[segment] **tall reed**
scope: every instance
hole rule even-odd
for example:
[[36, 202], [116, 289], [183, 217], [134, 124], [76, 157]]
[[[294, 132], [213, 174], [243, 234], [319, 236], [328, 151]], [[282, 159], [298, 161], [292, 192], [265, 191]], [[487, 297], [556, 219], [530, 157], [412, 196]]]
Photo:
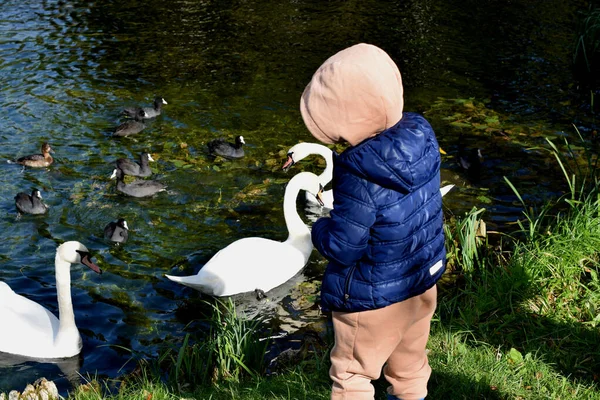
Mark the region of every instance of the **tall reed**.
[[455, 270], [459, 270], [465, 273], [471, 273], [476, 270], [483, 260], [484, 254], [484, 249], [487, 242], [487, 234], [484, 221], [481, 217], [485, 209], [478, 209], [474, 207], [464, 217], [452, 218], [444, 225], [447, 253], [447, 259], [450, 269]]
[[180, 391], [188, 391], [198, 386], [214, 384], [222, 380], [233, 381], [239, 381], [246, 377], [257, 377], [264, 373], [266, 367], [265, 354], [269, 345], [269, 340], [261, 340], [261, 329], [264, 321], [260, 318], [250, 320], [236, 314], [235, 307], [232, 299], [225, 301], [217, 300], [213, 303], [208, 303], [213, 310], [209, 322], [210, 328], [208, 332], [194, 336], [187, 334], [179, 346], [171, 346], [162, 353], [153, 367], [156, 374], [165, 378], [169, 385], [176, 388]]
[[574, 48], [573, 57], [573, 63], [577, 72], [581, 73], [580, 77], [590, 81], [591, 84], [598, 83], [598, 78], [597, 74], [600, 70], [600, 8], [590, 5], [590, 9], [583, 13], [583, 17], [579, 26], [579, 30]]

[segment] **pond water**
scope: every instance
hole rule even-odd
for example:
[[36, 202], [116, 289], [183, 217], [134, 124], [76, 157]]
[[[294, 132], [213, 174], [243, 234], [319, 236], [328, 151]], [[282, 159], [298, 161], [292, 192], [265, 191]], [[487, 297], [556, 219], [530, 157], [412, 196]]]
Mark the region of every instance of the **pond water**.
[[[486, 218], [495, 230], [518, 218], [522, 210], [501, 176], [509, 176], [530, 202], [539, 202], [560, 192], [560, 174], [545, 152], [529, 149], [551, 138], [574, 137], [573, 122], [585, 133], [593, 123], [588, 94], [578, 91], [570, 67], [578, 10], [584, 10], [586, 2], [536, 1], [489, 2], [485, 7], [474, 1], [260, 1], [148, 1], [4, 0], [0, 12], [0, 159], [8, 160], [39, 151], [42, 141], [51, 142], [56, 162], [49, 169], [23, 169], [18, 165], [0, 162], [0, 278], [17, 292], [57, 312], [53, 259], [57, 245], [70, 239], [85, 243], [104, 272], [100, 277], [74, 265], [72, 272], [72, 291], [77, 323], [83, 338], [83, 356], [62, 365], [63, 370], [112, 378], [133, 368], [132, 358], [154, 355], [161, 344], [202, 326], [193, 322], [205, 315], [204, 296], [164, 279], [164, 274], [194, 274], [214, 253], [237, 238], [257, 235], [282, 240], [287, 236], [280, 205], [289, 176], [280, 170], [287, 149], [299, 141], [313, 140], [303, 126], [298, 109], [299, 96], [315, 69], [334, 52], [361, 41], [378, 44], [395, 59], [404, 75], [406, 110], [424, 113], [430, 120], [445, 151], [443, 181], [459, 186], [444, 200], [448, 213], [460, 214], [474, 206], [486, 207]], [[265, 310], [249, 295], [236, 299], [251, 310], [273, 315], [274, 330], [289, 332], [320, 318], [313, 296], [326, 262], [315, 251], [305, 271], [271, 295], [271, 307]], [[149, 199], [128, 198], [118, 194], [109, 176], [118, 157], [135, 158], [143, 150], [153, 154], [155, 178], [168, 185], [168, 191]], [[19, 364], [0, 355], [0, 391], [20, 389], [41, 375], [56, 380], [63, 391], [69, 386], [58, 365], [34, 363]], [[134, 138], [113, 138], [110, 131], [121, 122], [120, 111], [126, 106], [151, 103], [156, 95], [166, 98], [165, 112]], [[247, 142], [246, 158], [229, 163], [207, 157], [206, 142], [220, 136], [230, 140], [242, 134]], [[13, 196], [34, 187], [40, 189], [50, 208], [48, 215], [17, 219]], [[455, 165], [461, 143], [470, 148], [481, 148], [485, 158], [483, 175], [475, 183]], [[131, 239], [123, 246], [114, 246], [102, 239], [103, 226], [119, 217], [127, 219]], [[315, 158], [293, 168], [317, 172], [324, 166]]]

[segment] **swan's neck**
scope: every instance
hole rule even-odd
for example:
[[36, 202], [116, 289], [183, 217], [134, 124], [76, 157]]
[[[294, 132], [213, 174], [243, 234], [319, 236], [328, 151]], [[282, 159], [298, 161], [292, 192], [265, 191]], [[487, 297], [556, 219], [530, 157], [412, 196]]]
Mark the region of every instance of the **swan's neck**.
[[286, 241], [296, 247], [301, 243], [304, 244], [308, 237], [308, 242], [311, 243], [310, 238], [310, 230], [302, 220], [297, 211], [296, 200], [301, 187], [292, 180], [288, 184], [285, 191], [283, 206], [284, 216], [289, 235]]
[[318, 144], [311, 143], [307, 143], [310, 153], [316, 154], [321, 156], [325, 159], [326, 165], [324, 170], [318, 177], [321, 184], [325, 186], [332, 180], [333, 174], [333, 153], [330, 149], [325, 146]]
[[331, 182], [333, 175], [333, 152], [329, 149], [320, 148], [320, 155], [324, 157], [326, 162], [326, 166], [323, 172], [319, 176], [319, 182], [324, 186]]
[[59, 312], [59, 337], [62, 332], [75, 328], [76, 330], [75, 320], [71, 295], [71, 288], [70, 263], [66, 262], [57, 254], [55, 258], [57, 297]]

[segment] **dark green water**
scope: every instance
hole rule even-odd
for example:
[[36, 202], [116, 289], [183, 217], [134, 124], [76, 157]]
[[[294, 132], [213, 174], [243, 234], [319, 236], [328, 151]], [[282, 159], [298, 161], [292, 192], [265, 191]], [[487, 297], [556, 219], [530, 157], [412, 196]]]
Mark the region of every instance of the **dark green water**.
[[[73, 302], [84, 345], [80, 373], [114, 377], [133, 368], [132, 356], [155, 355], [160, 343], [201, 327], [200, 323], [185, 325], [204, 315], [199, 294], [164, 279], [164, 273], [192, 274], [220, 248], [244, 236], [261, 236], [283, 240], [287, 235], [280, 206], [285, 184], [290, 177], [279, 170], [286, 149], [301, 140], [311, 141], [298, 112], [299, 96], [315, 69], [335, 51], [362, 41], [380, 45], [395, 59], [404, 75], [406, 110], [428, 114], [446, 152], [443, 180], [460, 185], [445, 201], [448, 211], [459, 214], [475, 205], [486, 207], [491, 226], [499, 228], [519, 217], [521, 211], [501, 175], [510, 175], [529, 201], [540, 201], [559, 192], [549, 160], [525, 147], [542, 143], [544, 137], [572, 136], [571, 122], [586, 130], [589, 98], [578, 92], [569, 68], [577, 10], [585, 8], [585, 2], [537, 1], [492, 2], [424, 1], [391, 2], [359, 1], [298, 1], [276, 2], [244, 1], [68, 1], [4, 0], [0, 9], [0, 159], [7, 160], [38, 151], [43, 140], [51, 142], [56, 162], [48, 169], [33, 170], [0, 161], [0, 239], [0, 278], [17, 291], [57, 312], [53, 264], [56, 246], [66, 240], [79, 240], [91, 250], [105, 273], [100, 277], [78, 267], [73, 267]], [[462, 129], [466, 146], [483, 148], [486, 171], [479, 183], [470, 182], [454, 163], [460, 132], [444, 119], [446, 111], [432, 112], [432, 105], [440, 98], [475, 98], [506, 121], [537, 133], [510, 140]], [[170, 191], [145, 200], [122, 197], [108, 178], [118, 157], [136, 157], [143, 150], [154, 154], [155, 178], [167, 184]], [[150, 103], [156, 94], [169, 101], [162, 114], [135, 138], [115, 139], [109, 133], [120, 121], [119, 111], [126, 106]], [[275, 329], [292, 330], [318, 319], [316, 305], [297, 302], [293, 294], [269, 307]], [[0, 391], [19, 389], [40, 375], [68, 386], [56, 365], [30, 363], [0, 370]], [[207, 157], [205, 144], [213, 138], [241, 135], [247, 140], [245, 160], [215, 163]], [[51, 207], [47, 216], [15, 218], [14, 194], [37, 187]], [[127, 245], [118, 248], [102, 240], [102, 228], [117, 217], [125, 217], [131, 230]], [[325, 261], [315, 252], [305, 272], [280, 290], [276, 299], [298, 291], [300, 282], [319, 279]], [[318, 171], [322, 166], [306, 161], [300, 168]], [[259, 309], [250, 296], [239, 301]]]

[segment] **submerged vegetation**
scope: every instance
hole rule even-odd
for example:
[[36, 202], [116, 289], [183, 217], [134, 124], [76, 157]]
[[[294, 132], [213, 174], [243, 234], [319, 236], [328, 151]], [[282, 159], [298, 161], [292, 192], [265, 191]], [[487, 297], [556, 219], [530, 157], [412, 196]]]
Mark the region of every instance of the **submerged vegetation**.
[[[555, 157], [570, 188], [561, 197], [540, 207], [529, 206], [511, 180], [505, 179], [523, 205], [524, 215], [510, 235], [486, 231], [485, 209], [475, 208], [461, 216], [448, 217], [446, 225], [448, 257], [448, 270], [440, 286], [438, 310], [432, 324], [429, 358], [433, 371], [429, 386], [429, 398], [436, 399], [576, 399], [600, 399], [600, 336], [598, 329], [600, 320], [600, 184], [595, 167], [598, 156], [590, 151], [578, 152], [566, 140], [563, 147], [549, 141], [543, 150]], [[110, 384], [91, 377], [70, 394], [70, 398], [79, 400], [98, 399], [323, 399], [329, 398], [328, 359], [331, 337], [320, 333], [317, 343], [307, 334], [300, 349], [281, 352], [291, 360], [274, 367], [268, 355], [270, 331], [265, 331], [261, 319], [249, 320], [235, 313], [235, 305], [230, 301], [213, 304], [208, 334], [197, 336], [187, 335], [178, 342], [168, 345], [157, 358], [141, 361], [134, 372]], [[375, 383], [379, 400], [384, 398], [385, 382], [381, 379]], [[587, 159], [585, 168], [577, 159]]]

